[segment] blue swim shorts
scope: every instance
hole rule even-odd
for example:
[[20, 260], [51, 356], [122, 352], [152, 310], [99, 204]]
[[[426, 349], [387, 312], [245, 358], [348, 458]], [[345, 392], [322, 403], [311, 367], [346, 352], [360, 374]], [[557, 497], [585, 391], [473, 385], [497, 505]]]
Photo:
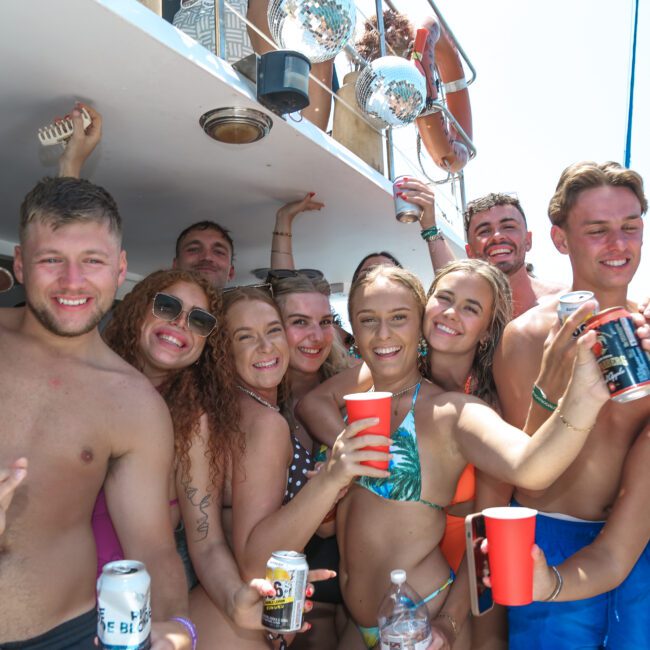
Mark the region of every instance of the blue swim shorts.
[[[508, 608], [509, 630], [509, 650], [588, 650], [602, 648], [614, 650], [650, 648], [650, 543], [624, 582], [613, 590], [592, 598], [568, 602], [536, 602], [526, 606]], [[544, 550], [549, 565], [556, 565], [594, 540], [605, 524], [601, 522], [569, 521], [547, 516], [540, 513], [537, 518], [536, 529], [536, 543]]]

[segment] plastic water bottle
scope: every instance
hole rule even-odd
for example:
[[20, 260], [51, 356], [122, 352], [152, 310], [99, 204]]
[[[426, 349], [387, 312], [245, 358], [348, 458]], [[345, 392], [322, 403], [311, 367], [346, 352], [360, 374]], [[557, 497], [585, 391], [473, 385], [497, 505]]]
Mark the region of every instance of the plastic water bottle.
[[391, 575], [391, 587], [382, 601], [378, 614], [378, 619], [380, 631], [380, 650], [428, 650], [432, 642], [432, 636], [427, 607], [415, 590], [406, 583], [406, 572], [402, 570], [392, 570]]

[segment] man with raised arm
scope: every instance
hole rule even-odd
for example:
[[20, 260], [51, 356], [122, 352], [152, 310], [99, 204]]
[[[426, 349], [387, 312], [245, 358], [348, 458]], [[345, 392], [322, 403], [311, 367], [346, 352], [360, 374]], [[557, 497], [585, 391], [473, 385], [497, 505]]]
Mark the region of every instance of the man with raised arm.
[[[525, 256], [532, 246], [532, 234], [527, 228], [526, 217], [518, 198], [509, 194], [491, 193], [468, 202], [463, 216], [466, 241], [466, 252], [468, 257], [482, 259], [496, 266], [508, 276], [513, 296], [513, 312], [516, 317], [538, 304], [542, 298], [556, 294], [562, 290], [561, 286], [545, 282], [530, 275], [526, 267]], [[434, 272], [455, 258], [436, 225], [434, 210], [425, 210], [420, 221], [422, 238], [427, 242]], [[400, 189], [405, 200], [424, 207], [426, 196], [426, 186], [416, 179], [408, 178], [401, 182]]]
[[187, 616], [187, 594], [182, 564], [176, 552], [169, 515], [168, 493], [173, 453], [172, 423], [164, 402], [148, 380], [108, 348], [100, 336], [96, 326], [109, 308], [126, 273], [126, 256], [121, 247], [121, 220], [113, 199], [105, 190], [87, 181], [67, 177], [41, 180], [27, 195], [21, 207], [20, 245], [15, 248], [14, 272], [26, 291], [26, 307], [0, 310], [0, 466], [24, 470], [29, 460], [29, 471], [13, 494], [0, 549], [0, 647], [9, 648], [14, 641], [22, 648], [92, 648], [96, 629], [95, 596], [96, 552], [90, 520], [97, 495], [103, 483], [110, 512], [127, 558], [144, 561], [152, 578], [153, 646], [156, 650], [191, 647], [190, 624], [169, 619]]
[[[648, 208], [640, 175], [615, 163], [582, 162], [568, 167], [562, 174], [549, 206], [552, 240], [559, 251], [569, 256], [573, 273], [572, 289], [593, 291], [601, 310], [622, 305], [632, 312], [638, 308], [628, 299], [628, 287], [640, 262], [644, 214]], [[650, 395], [626, 403], [611, 401], [604, 406], [582, 451], [566, 472], [548, 489], [534, 492], [517, 489], [514, 495], [515, 503], [538, 509], [537, 540], [551, 565], [559, 565], [569, 556], [591, 543], [600, 533], [613, 508], [624, 513], [626, 502], [635, 503], [638, 483], [628, 481], [625, 493], [619, 490], [624, 460], [640, 434], [650, 435]], [[626, 533], [630, 548], [642, 556], [621, 586], [606, 594], [569, 603], [537, 603], [521, 608], [510, 608], [510, 649], [598, 647], [619, 648], [650, 648], [650, 554], [644, 523], [627, 513]], [[550, 331], [557, 326], [557, 299], [535, 307], [507, 326], [494, 362], [494, 374], [505, 419], [532, 432], [553, 411], [571, 372], [562, 355], [541, 368], [542, 353]]]

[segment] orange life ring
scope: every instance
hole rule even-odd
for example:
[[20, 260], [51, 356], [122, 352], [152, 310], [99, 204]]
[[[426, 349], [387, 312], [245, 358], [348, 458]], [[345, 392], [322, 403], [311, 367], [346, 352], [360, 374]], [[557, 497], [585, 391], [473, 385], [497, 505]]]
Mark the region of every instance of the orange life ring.
[[[446, 106], [470, 139], [472, 139], [472, 121], [470, 100], [461, 59], [457, 49], [451, 38], [434, 17], [428, 17], [417, 32], [414, 48], [414, 56], [427, 80], [427, 89], [429, 97], [435, 100], [438, 96], [434, 76], [434, 64], [437, 68], [440, 78], [445, 87]], [[443, 112], [435, 113], [418, 118], [416, 122], [424, 146], [436, 165], [447, 171], [456, 172], [462, 169], [469, 160], [469, 150], [460, 138], [457, 131], [444, 117]]]

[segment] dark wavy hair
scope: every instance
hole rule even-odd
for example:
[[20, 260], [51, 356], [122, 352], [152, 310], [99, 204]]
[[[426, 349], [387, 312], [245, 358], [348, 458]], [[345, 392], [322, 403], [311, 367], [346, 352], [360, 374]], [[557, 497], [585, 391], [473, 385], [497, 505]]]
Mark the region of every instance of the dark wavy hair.
[[209, 430], [207, 457], [209, 461], [211, 478], [215, 483], [229, 464], [235, 452], [243, 450], [243, 436], [239, 435], [239, 403], [235, 396], [235, 372], [229, 356], [221, 297], [206, 280], [192, 272], [175, 269], [154, 272], [138, 283], [115, 309], [111, 320], [104, 333], [104, 337], [109, 346], [124, 359], [139, 370], [143, 369], [140, 347], [141, 330], [145, 318], [151, 309], [155, 294], [179, 282], [193, 283], [202, 289], [208, 300], [208, 311], [217, 317], [217, 326], [207, 338], [203, 352], [194, 364], [172, 372], [158, 388], [168, 407], [173, 421], [176, 464], [180, 465], [182, 481], [191, 480], [189, 453], [193, 440], [199, 433], [200, 419], [203, 414], [207, 415]]

